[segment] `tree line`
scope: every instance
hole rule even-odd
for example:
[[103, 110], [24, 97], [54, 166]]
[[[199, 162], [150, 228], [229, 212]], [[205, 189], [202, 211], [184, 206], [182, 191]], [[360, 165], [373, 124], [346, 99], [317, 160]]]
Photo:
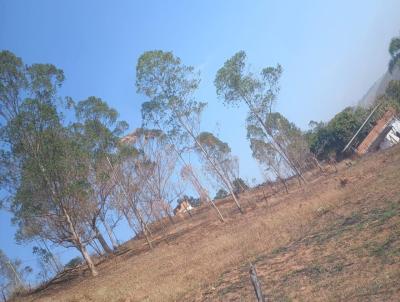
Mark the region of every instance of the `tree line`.
[[[151, 223], [156, 222], [173, 224], [172, 203], [186, 199], [184, 181], [199, 195], [194, 202], [211, 206], [221, 221], [225, 219], [215, 199], [230, 196], [239, 212], [244, 213], [238, 194], [249, 188], [239, 176], [239, 159], [233, 155], [230, 146], [212, 133], [201, 130], [201, 115], [207, 104], [198, 100], [195, 95], [200, 82], [200, 74], [191, 66], [185, 65], [174, 53], [157, 50], [146, 52], [139, 57], [136, 67], [136, 91], [147, 98], [141, 105], [142, 126], [127, 136], [128, 124], [120, 119], [117, 111], [100, 98], [92, 96], [80, 101], [61, 96], [59, 90], [65, 79], [63, 71], [51, 64], [26, 64], [10, 51], [0, 51], [0, 163], [1, 205], [13, 214], [13, 222], [17, 227], [16, 239], [18, 243], [39, 242], [33, 251], [55, 275], [62, 267], [49, 248], [48, 243], [55, 246], [72, 247], [78, 250], [93, 276], [98, 274], [90, 249], [100, 254], [111, 254], [118, 249], [119, 242], [113, 230], [122, 219], [126, 220], [134, 235], [145, 239], [149, 248], [153, 249]], [[247, 137], [252, 153], [266, 176], [281, 181], [287, 191], [286, 179], [296, 177], [300, 185], [308, 182], [303, 174], [321, 160], [327, 159], [333, 154], [339, 157], [339, 151], [362, 122], [368, 110], [347, 108], [327, 123], [312, 123], [311, 130], [304, 132], [279, 112], [274, 111], [280, 89], [280, 78], [283, 70], [280, 65], [264, 68], [257, 72], [250, 71], [245, 52], [240, 51], [227, 60], [217, 72], [214, 82], [217, 96], [228, 107], [243, 105], [248, 109], [246, 120]], [[13, 262], [2, 252], [0, 258], [0, 273], [8, 293], [23, 286], [23, 271], [18, 262]], [[399, 64], [400, 50], [399, 38], [393, 38], [389, 50], [392, 58], [388, 67], [392, 71]], [[385, 97], [390, 104], [399, 104], [399, 82], [393, 82], [389, 86]], [[204, 182], [204, 174], [220, 188], [215, 198], [211, 198]], [[188, 159], [188, 154], [196, 154], [202, 167], [201, 173], [194, 168]]]

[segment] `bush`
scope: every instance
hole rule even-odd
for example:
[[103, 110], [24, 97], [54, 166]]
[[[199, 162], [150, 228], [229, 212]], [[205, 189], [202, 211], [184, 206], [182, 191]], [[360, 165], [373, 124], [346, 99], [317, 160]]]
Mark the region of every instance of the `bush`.
[[68, 268], [73, 268], [81, 264], [83, 261], [81, 257], [78, 256], [73, 258], [63, 267]]

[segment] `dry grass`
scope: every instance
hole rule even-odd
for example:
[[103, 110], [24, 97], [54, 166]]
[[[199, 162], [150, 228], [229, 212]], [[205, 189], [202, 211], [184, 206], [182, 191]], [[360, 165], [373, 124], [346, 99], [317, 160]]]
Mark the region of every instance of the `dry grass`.
[[253, 190], [242, 195], [241, 200], [245, 208], [245, 215], [239, 214], [229, 199], [220, 203], [227, 222], [223, 224], [219, 222], [213, 211], [208, 208], [202, 209], [192, 218], [186, 217], [163, 232], [157, 232], [154, 237], [156, 248], [150, 252], [142, 239], [128, 242], [124, 253], [98, 264], [100, 275], [94, 278], [81, 271], [69, 280], [55, 284], [21, 299], [23, 301], [253, 301], [254, 297], [248, 275], [248, 262], [254, 263], [260, 276], [265, 294], [273, 301], [400, 301], [400, 295], [400, 217], [400, 147], [361, 159], [351, 166], [341, 165], [338, 173], [317, 177], [309, 175], [310, 183], [300, 188], [294, 180], [289, 194], [276, 194], [265, 201], [261, 189]]

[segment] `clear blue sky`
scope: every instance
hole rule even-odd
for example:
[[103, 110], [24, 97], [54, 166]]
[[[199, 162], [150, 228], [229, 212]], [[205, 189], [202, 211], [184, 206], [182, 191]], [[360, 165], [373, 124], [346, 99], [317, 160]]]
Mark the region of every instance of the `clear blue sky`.
[[[225, 60], [239, 50], [245, 50], [254, 69], [279, 63], [284, 67], [281, 92], [276, 109], [305, 130], [310, 120], [327, 120], [346, 106], [351, 105], [361, 98], [374, 81], [385, 72], [389, 58], [387, 47], [392, 36], [400, 34], [400, 0], [352, 1], [191, 1], [160, 1], [40, 0], [0, 0], [0, 49], [9, 49], [28, 63], [52, 63], [65, 71], [66, 80], [61, 93], [79, 100], [94, 95], [102, 98], [117, 109], [132, 128], [140, 126], [140, 105], [144, 98], [135, 93], [134, 85], [136, 60], [143, 51], [155, 49], [171, 50], [187, 64], [195, 66], [201, 71], [202, 81], [198, 96], [209, 103], [203, 117], [203, 130], [218, 131], [221, 138], [230, 144], [234, 153], [240, 157], [242, 175], [249, 180], [255, 177], [259, 179], [259, 170], [252, 158], [245, 136], [244, 122], [246, 113], [245, 108], [225, 109], [217, 99], [213, 82], [215, 73]], [[14, 229], [10, 227], [9, 216], [2, 211], [0, 215], [0, 247], [10, 255], [24, 259], [32, 259], [31, 248], [18, 246], [13, 243]], [[129, 234], [123, 227], [120, 237], [127, 238]]]

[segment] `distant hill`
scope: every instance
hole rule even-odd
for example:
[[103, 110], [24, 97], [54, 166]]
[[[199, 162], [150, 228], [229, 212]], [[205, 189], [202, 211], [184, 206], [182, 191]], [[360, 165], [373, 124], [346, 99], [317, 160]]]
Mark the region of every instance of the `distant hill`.
[[367, 108], [368, 107], [373, 103], [378, 96], [383, 95], [388, 84], [391, 80], [400, 80], [400, 69], [399, 67], [394, 69], [392, 74], [391, 75], [388, 71], [376, 81], [364, 96], [358, 103], [357, 105], [363, 107]]

